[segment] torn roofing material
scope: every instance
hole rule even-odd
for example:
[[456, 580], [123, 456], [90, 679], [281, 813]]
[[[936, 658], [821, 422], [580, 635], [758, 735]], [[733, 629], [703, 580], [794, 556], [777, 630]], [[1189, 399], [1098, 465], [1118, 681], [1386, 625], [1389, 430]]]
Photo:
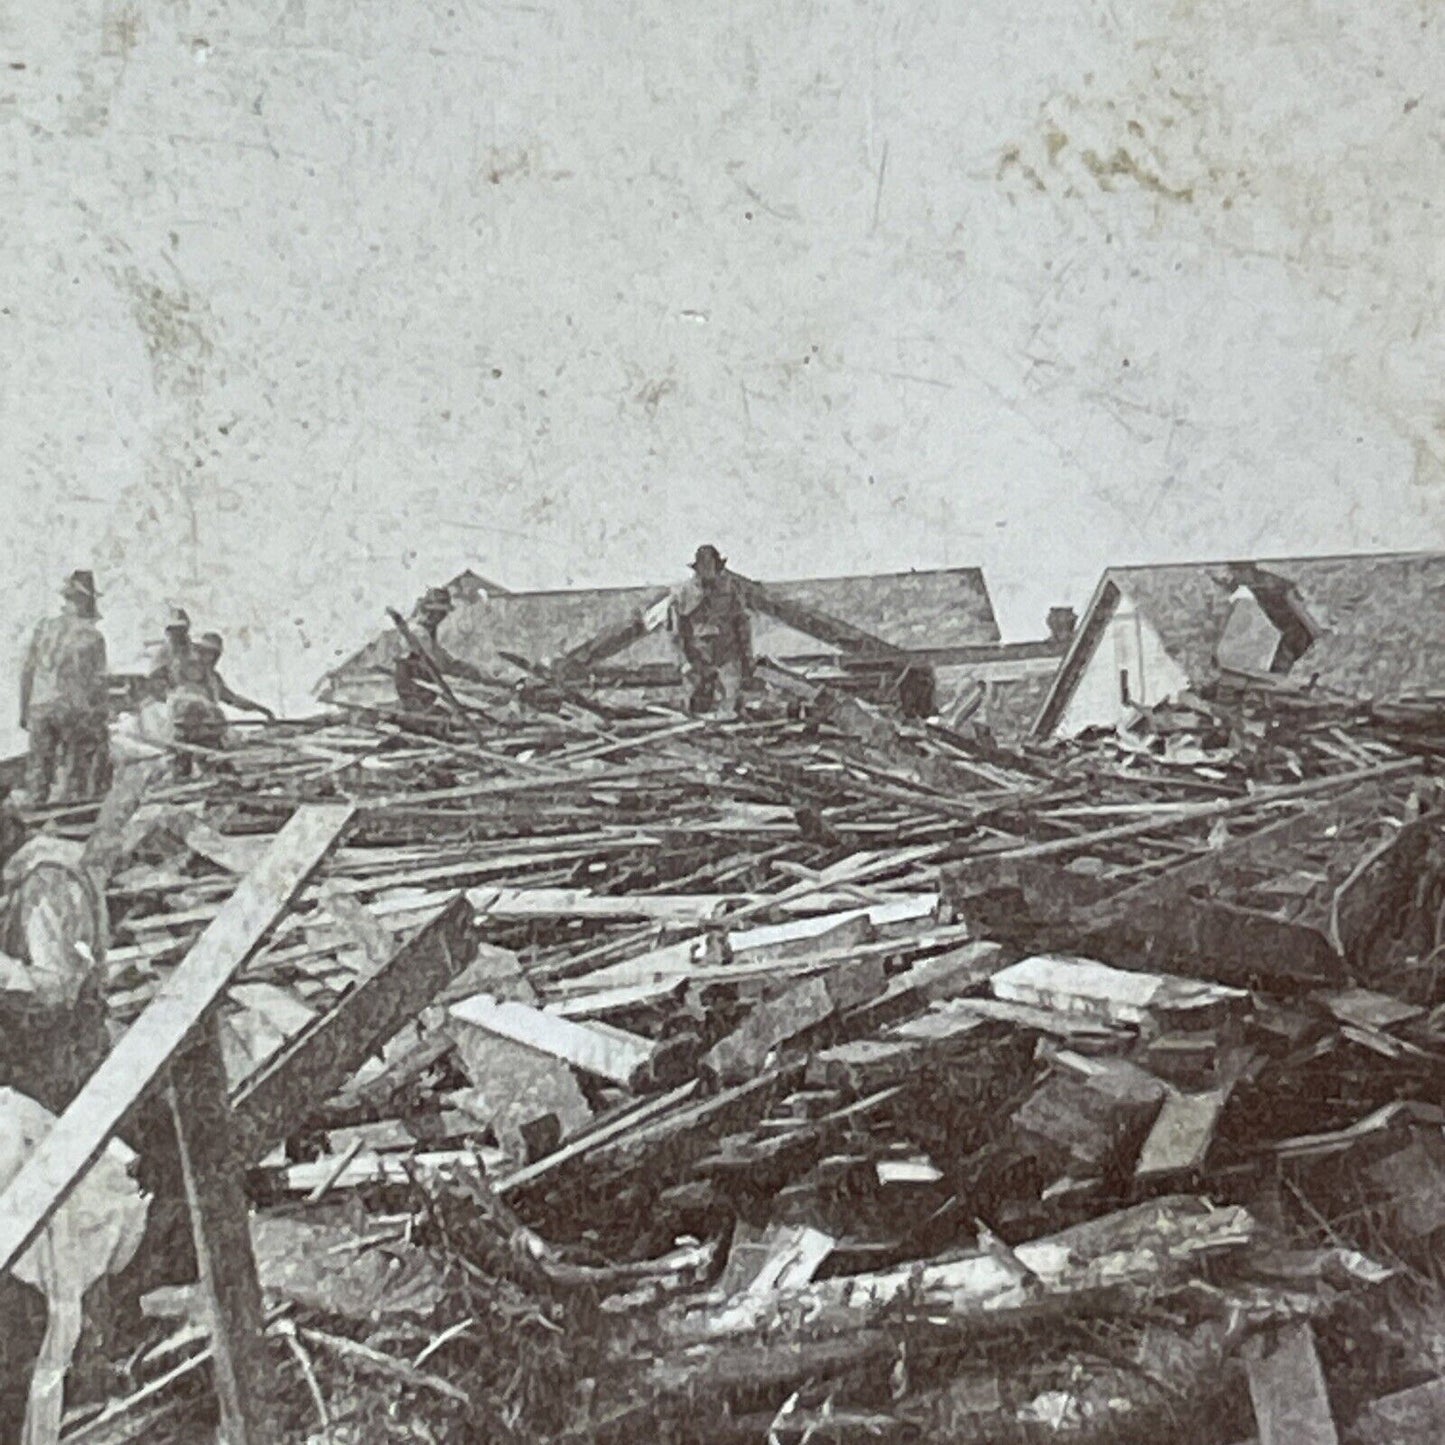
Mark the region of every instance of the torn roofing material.
[[1248, 593], [1280, 642], [1273, 657], [1264, 657], [1258, 672], [1287, 671], [1291, 679], [1353, 698], [1392, 698], [1445, 690], [1445, 552], [1423, 552], [1119, 567], [1106, 569], [1033, 724], [1035, 737], [1055, 731], [1089, 663], [1099, 649], [1115, 611], [1126, 600], [1150, 626], [1170, 658], [1195, 687], [1214, 681], [1222, 668], [1219, 649], [1240, 597]]

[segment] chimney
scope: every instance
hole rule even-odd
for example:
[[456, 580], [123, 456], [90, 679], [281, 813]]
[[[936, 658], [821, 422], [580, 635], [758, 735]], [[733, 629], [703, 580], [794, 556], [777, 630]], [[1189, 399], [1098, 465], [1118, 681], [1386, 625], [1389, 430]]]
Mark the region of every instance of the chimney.
[[1072, 637], [1077, 625], [1077, 615], [1072, 607], [1058, 606], [1049, 609], [1046, 622], [1051, 640], [1057, 643], [1067, 643]]

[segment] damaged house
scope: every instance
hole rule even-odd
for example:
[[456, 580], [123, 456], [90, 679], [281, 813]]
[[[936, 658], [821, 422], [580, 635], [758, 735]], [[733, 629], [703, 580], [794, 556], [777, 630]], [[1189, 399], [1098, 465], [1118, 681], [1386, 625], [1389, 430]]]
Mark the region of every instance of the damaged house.
[[1312, 689], [1326, 696], [1360, 699], [1425, 695], [1445, 689], [1445, 553], [1402, 553], [1259, 561], [1241, 561], [1110, 568], [1104, 573], [1033, 722], [1033, 737], [1075, 736], [1093, 727], [1113, 727], [1141, 708], [1152, 707], [1221, 680]]

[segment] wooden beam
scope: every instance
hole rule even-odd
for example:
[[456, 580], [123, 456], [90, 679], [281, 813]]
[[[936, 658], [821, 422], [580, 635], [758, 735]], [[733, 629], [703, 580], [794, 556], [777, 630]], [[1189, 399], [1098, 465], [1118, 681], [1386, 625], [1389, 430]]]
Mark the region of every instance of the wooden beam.
[[238, 1146], [244, 1162], [252, 1163], [304, 1124], [325, 1101], [348, 1081], [372, 1051], [428, 1005], [475, 958], [478, 944], [471, 906], [464, 896], [457, 896], [430, 922], [393, 953], [392, 957], [294, 1038], [279, 1055], [242, 1086], [234, 1100]]
[[747, 605], [755, 611], [765, 613], [787, 626], [847, 653], [862, 653], [879, 660], [889, 660], [905, 664], [910, 660], [904, 651], [877, 637], [840, 619], [781, 596], [775, 591], [747, 577], [731, 572]]
[[[910, 660], [906, 652], [850, 623], [782, 596], [757, 581], [730, 571], [748, 608], [767, 615], [795, 630], [846, 653], [860, 653], [874, 660], [905, 664]], [[552, 670], [558, 677], [576, 676], [624, 650], [651, 631], [657, 607], [669, 594], [661, 591], [643, 607], [622, 622], [616, 623], [567, 652], [553, 664]]]
[[208, 1312], [214, 1361], [213, 1380], [220, 1410], [221, 1435], [228, 1445], [279, 1445], [280, 1437], [269, 1403], [275, 1386], [264, 1343], [262, 1299], [252, 1241], [240, 1159], [236, 1151], [216, 1019], [213, 1011], [201, 1022], [191, 1040], [171, 1064], [168, 1088], [170, 1109], [176, 1127], [203, 1294]]
[[238, 971], [254, 953], [341, 834], [354, 812], [349, 805], [303, 805], [281, 831], [260, 864], [238, 887], [143, 1014], [112, 1050], [0, 1197], [0, 1274], [9, 1270], [90, 1167], [133, 1106], [159, 1076]]
[[515, 1001], [497, 999], [484, 993], [450, 1006], [449, 1014], [454, 1018], [566, 1062], [583, 1071], [632, 1089], [647, 1077], [658, 1046], [651, 1040], [597, 1024], [581, 1024]]
[[1260, 1445], [1337, 1445], [1338, 1437], [1323, 1374], [1310, 1324], [1306, 1321], [1283, 1328], [1271, 1345], [1247, 1362], [1248, 1383], [1259, 1432]]
[[571, 649], [553, 662], [551, 671], [560, 677], [585, 673], [593, 666], [622, 651], [649, 632], [648, 615], [668, 594], [662, 590], [643, 607], [621, 622], [612, 625]]

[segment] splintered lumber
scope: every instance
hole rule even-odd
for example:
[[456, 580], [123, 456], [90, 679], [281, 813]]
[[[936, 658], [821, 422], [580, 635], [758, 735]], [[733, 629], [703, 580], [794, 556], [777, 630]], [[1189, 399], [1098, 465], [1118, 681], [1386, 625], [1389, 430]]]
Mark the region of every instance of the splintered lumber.
[[1043, 843], [1031, 843], [992, 851], [989, 856], [1012, 858], [1052, 857], [1086, 851], [1100, 844], [1137, 838], [1172, 829], [1192, 821], [1211, 820], [1274, 807], [1286, 807], [1328, 791], [1421, 770], [1420, 760], [1406, 757], [1344, 774], [1316, 778], [1292, 785], [1262, 789], [1244, 796], [1196, 804], [1182, 804], [1172, 813]]
[[[680, 1086], [668, 1108], [639, 1113], [633, 1122], [594, 1141], [574, 1141], [579, 1147], [568, 1154], [569, 1165], [584, 1158], [592, 1178], [622, 1175], [643, 1167], [654, 1181], [667, 1178], [702, 1157], [722, 1130], [754, 1124], [775, 1097], [795, 1086], [802, 1076], [802, 1066], [772, 1069], [756, 1078], [703, 1099], [693, 1099], [696, 1083]], [[497, 1186], [512, 1194], [553, 1173], [557, 1161], [550, 1155]]]
[[849, 653], [863, 654], [873, 658], [903, 662], [908, 656], [892, 645], [854, 625], [781, 595], [775, 590], [737, 573], [731, 573], [746, 604], [752, 609], [769, 615], [793, 630]]
[[1310, 1324], [1303, 1322], [1282, 1328], [1273, 1344], [1246, 1362], [1250, 1394], [1259, 1431], [1260, 1445], [1338, 1445], [1338, 1436]]
[[992, 993], [1001, 1000], [1095, 1017], [1110, 1024], [1139, 1024], [1151, 1017], [1167, 1018], [1194, 1026], [1206, 1026], [1246, 1003], [1249, 995], [1243, 990], [1158, 975], [1117, 969], [1091, 959], [1053, 955], [1038, 955], [1021, 961], [992, 975]]
[[862, 966], [849, 966], [807, 979], [771, 999], [758, 1003], [738, 1030], [722, 1038], [704, 1058], [704, 1066], [723, 1083], [737, 1083], [763, 1068], [772, 1050], [823, 1022], [835, 1013], [866, 1003], [883, 992], [885, 981], [881, 962], [868, 959]]
[[1438, 1132], [1421, 1131], [1405, 1147], [1373, 1162], [1366, 1170], [1366, 1177], [1378, 1193], [1379, 1202], [1388, 1207], [1391, 1221], [1397, 1231], [1409, 1237], [1425, 1238], [1445, 1224], [1445, 1145]]
[[337, 1317], [364, 1324], [386, 1316], [430, 1317], [445, 1298], [444, 1270], [426, 1251], [387, 1240], [384, 1248], [358, 1248], [355, 1231], [342, 1224], [329, 1224], [278, 1215], [254, 1219], [252, 1231], [260, 1281], [265, 1294]]
[[1445, 1379], [1438, 1378], [1376, 1400], [1355, 1418], [1349, 1435], [1357, 1445], [1436, 1445], [1445, 1438]]
[[583, 888], [540, 888], [526, 889], [478, 888], [470, 890], [468, 896], [479, 916], [497, 920], [556, 919], [649, 921], [671, 926], [699, 925], [716, 920], [733, 900], [727, 895], [680, 895], [662, 894], [602, 895]]
[[1251, 984], [1257, 980], [1305, 983], [1342, 983], [1347, 975], [1344, 960], [1321, 930], [1303, 923], [1220, 899], [1186, 895], [1135, 909], [1125, 921], [1090, 936], [1090, 941], [1114, 939], [1122, 948], [1137, 947], [1147, 965], [1177, 968], [1209, 978]]
[[298, 1132], [333, 1093], [348, 1081], [369, 1055], [432, 1001], [476, 957], [477, 943], [470, 905], [458, 896], [334, 1006], [294, 1038], [280, 1055], [243, 1086], [234, 1099], [237, 1140], [247, 1160], [258, 1159], [289, 1134]]
[[1095, 1063], [1082, 1075], [1061, 1069], [1044, 1080], [1012, 1117], [1014, 1127], [1038, 1144], [1059, 1169], [1067, 1169], [1076, 1179], [1101, 1171], [1139, 1147], [1160, 1111], [1167, 1088], [1144, 1071], [1116, 1060]]
[[1142, 1179], [1196, 1171], [1203, 1166], [1227, 1097], [1225, 1090], [1212, 1090], [1195, 1094], [1171, 1093], [1165, 1100], [1140, 1151], [1135, 1174]]
[[891, 1086], [918, 1072], [926, 1062], [967, 1041], [974, 1044], [988, 1035], [984, 1022], [977, 1017], [932, 1013], [905, 1022], [875, 1038], [853, 1040], [816, 1052], [808, 1061], [806, 1077], [809, 1086], [844, 1088], [856, 1093], [868, 1093]]
[[578, 1023], [514, 1001], [500, 1001], [490, 995], [480, 994], [451, 1006], [448, 1013], [452, 1018], [559, 1059], [586, 1072], [632, 1089], [647, 1078], [657, 1047], [652, 1041], [617, 1029]]
[[1004, 951], [999, 944], [987, 941], [974, 941], [955, 949], [920, 960], [891, 980], [880, 1002], [889, 1002], [898, 998], [916, 999], [921, 1003], [930, 1003], [959, 996], [988, 981], [1003, 968]]
[[213, 1375], [224, 1439], [239, 1445], [269, 1445], [276, 1437], [271, 1388], [272, 1370], [264, 1348], [262, 1299], [254, 1255], [239, 1152], [235, 1145], [215, 1014], [205, 1016], [170, 1066], [167, 1095], [178, 1143], [203, 1296], [206, 1302], [215, 1361]]
[[292, 1195], [310, 1196], [323, 1184], [329, 1189], [340, 1191], [375, 1185], [407, 1185], [414, 1180], [431, 1181], [455, 1172], [491, 1174], [505, 1162], [501, 1150], [488, 1148], [463, 1148], [447, 1150], [376, 1152], [359, 1152], [341, 1160], [323, 1159], [309, 1163], [286, 1166], [280, 1171], [278, 1183], [282, 1190]]
[[234, 976], [260, 946], [267, 932], [295, 898], [354, 815], [351, 805], [302, 805], [277, 836], [260, 864], [243, 880], [137, 1022], [120, 1039], [0, 1198], [0, 1274], [8, 1270], [83, 1176], [144, 1092], [156, 1081]]
[[1334, 992], [1316, 994], [1315, 998], [1340, 1022], [1367, 1029], [1387, 1030], [1422, 1016], [1425, 1010], [1417, 1006], [1405, 1003], [1389, 995], [1359, 988], [1353, 988]]
[[[567, 1139], [588, 1125], [592, 1114], [571, 1068], [563, 1060], [452, 1016], [447, 1017], [446, 1033], [456, 1042], [456, 1059], [473, 1086], [461, 1100], [465, 1108], [489, 1125], [508, 1156], [521, 1163], [531, 1156], [539, 1133]], [[535, 1007], [538, 995], [514, 954], [490, 947], [448, 993], [445, 1003], [461, 1001], [483, 991], [494, 997]]]
[[931, 1313], [945, 1313], [960, 1319], [1000, 1316], [1052, 1298], [1078, 1296], [1112, 1290], [1147, 1292], [1188, 1276], [1204, 1258], [1245, 1247], [1255, 1236], [1255, 1223], [1246, 1210], [1236, 1206], [1215, 1208], [1191, 1196], [1160, 1198], [1021, 1245], [1005, 1253], [988, 1247], [946, 1263], [912, 1263], [882, 1272], [836, 1277], [789, 1293], [737, 1299], [720, 1311], [710, 1307], [672, 1317], [668, 1331], [677, 1342], [700, 1342], [783, 1328], [798, 1335], [797, 1321], [805, 1321], [810, 1336], [853, 1330], [869, 1323], [877, 1311], [906, 1299]]
[[618, 1141], [624, 1142], [654, 1120], [673, 1117], [678, 1109], [698, 1091], [699, 1083], [695, 1080], [682, 1085], [668, 1093], [627, 1106], [609, 1118], [597, 1120], [561, 1147], [542, 1158], [498, 1178], [493, 1188], [500, 1197], [521, 1192], [537, 1182]]
[[834, 1248], [836, 1241], [825, 1233], [807, 1225], [773, 1224], [759, 1234], [743, 1224], [736, 1230], [725, 1270], [719, 1281], [719, 1288], [726, 1297], [741, 1293], [755, 1296], [787, 1291], [810, 1283], [818, 1269]]

